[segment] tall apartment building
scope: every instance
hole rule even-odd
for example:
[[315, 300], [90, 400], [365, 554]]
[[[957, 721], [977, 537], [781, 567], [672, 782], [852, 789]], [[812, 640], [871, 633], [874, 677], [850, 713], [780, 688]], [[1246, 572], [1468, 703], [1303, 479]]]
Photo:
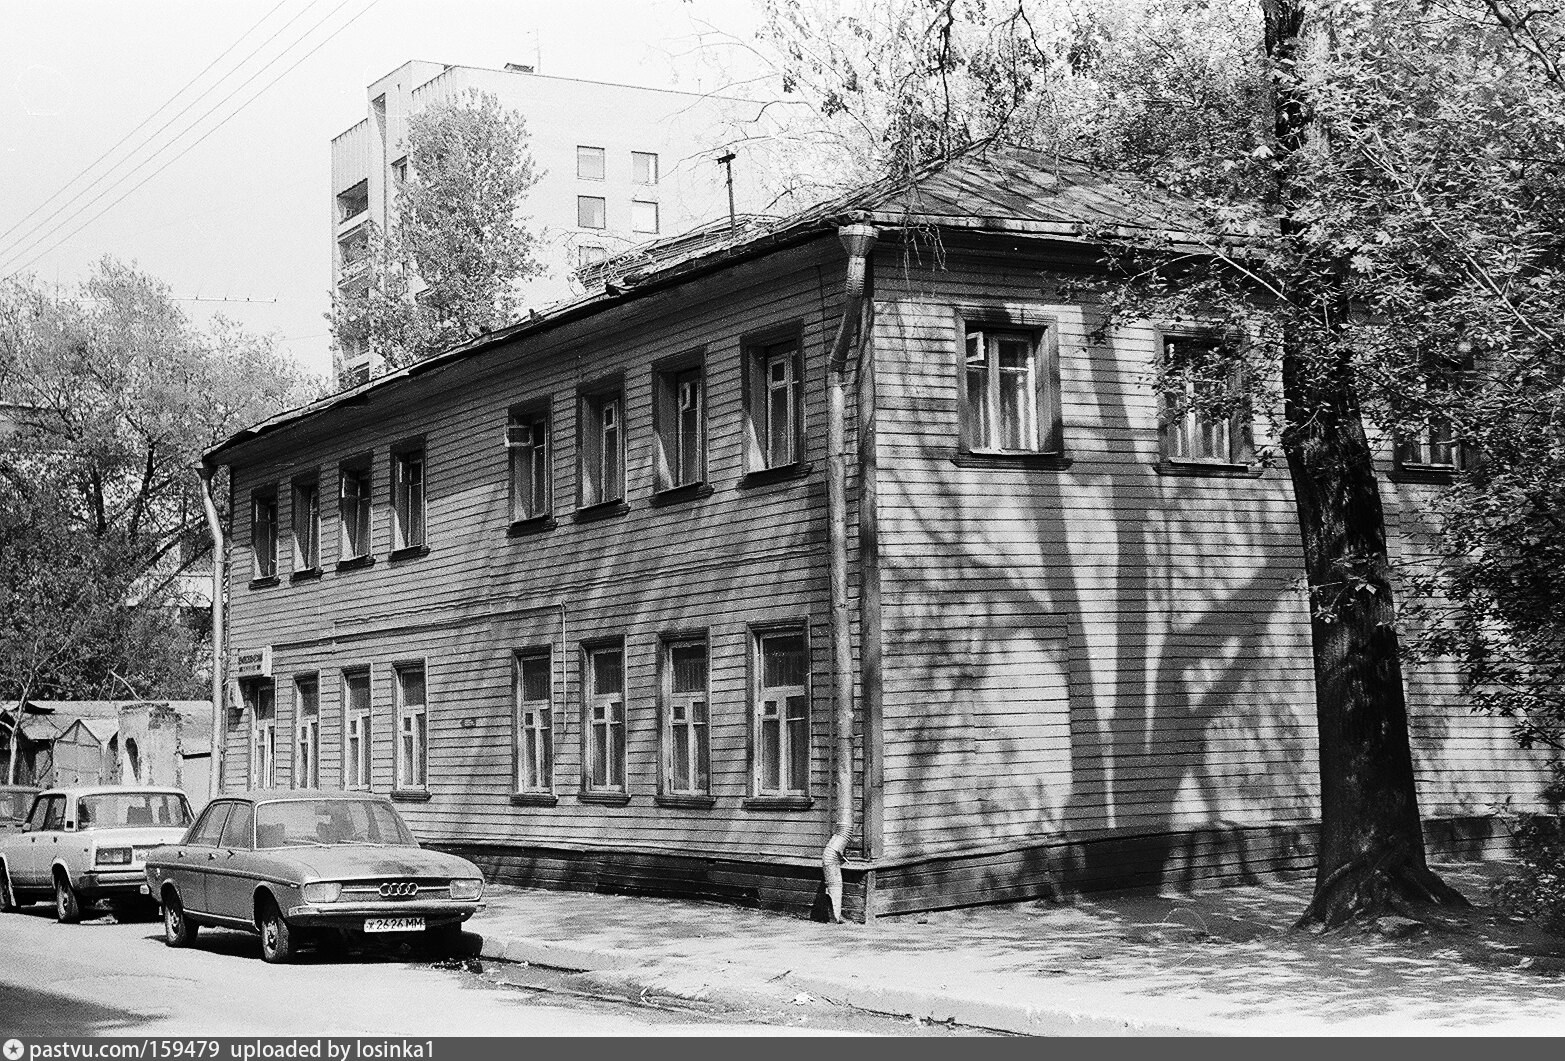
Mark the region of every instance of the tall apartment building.
[[[406, 136], [409, 117], [424, 108], [475, 89], [492, 94], [524, 118], [529, 135], [529, 148], [540, 176], [524, 203], [546, 272], [524, 284], [521, 292], [534, 308], [572, 296], [574, 271], [633, 245], [725, 216], [729, 208], [725, 167], [718, 162], [744, 121], [758, 113], [756, 104], [705, 95], [541, 75], [516, 63], [499, 70], [411, 60], [367, 87], [368, 115], [332, 140], [331, 237], [334, 293], [364, 282], [370, 225], [384, 225], [395, 209], [397, 180], [407, 177]], [[361, 377], [374, 367], [372, 350], [336, 351], [333, 365], [339, 379]], [[741, 160], [733, 169], [740, 209], [757, 209], [758, 174], [747, 172]]]

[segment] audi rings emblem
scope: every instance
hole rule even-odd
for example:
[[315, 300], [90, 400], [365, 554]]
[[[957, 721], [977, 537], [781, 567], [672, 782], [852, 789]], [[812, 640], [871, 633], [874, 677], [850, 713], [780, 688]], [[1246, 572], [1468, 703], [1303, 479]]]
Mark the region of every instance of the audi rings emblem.
[[380, 884], [378, 891], [381, 897], [386, 899], [399, 898], [411, 898], [417, 895], [419, 889], [417, 884], [412, 882], [388, 882]]

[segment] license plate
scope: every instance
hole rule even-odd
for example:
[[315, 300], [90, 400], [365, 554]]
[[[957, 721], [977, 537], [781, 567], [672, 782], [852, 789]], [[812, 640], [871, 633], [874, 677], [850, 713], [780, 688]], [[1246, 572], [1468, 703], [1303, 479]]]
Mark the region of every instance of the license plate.
[[425, 919], [421, 917], [401, 917], [399, 918], [378, 918], [366, 919], [363, 930], [367, 933], [376, 933], [418, 931], [425, 929]]

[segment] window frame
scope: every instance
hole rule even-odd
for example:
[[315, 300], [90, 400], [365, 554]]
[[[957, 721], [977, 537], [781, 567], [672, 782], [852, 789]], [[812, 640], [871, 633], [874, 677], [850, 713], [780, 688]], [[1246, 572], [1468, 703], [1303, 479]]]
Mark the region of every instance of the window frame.
[[[517, 649], [512, 655], [512, 750], [513, 754], [512, 787], [513, 798], [519, 802], [544, 802], [553, 805], [555, 790], [554, 771], [556, 763], [555, 744], [557, 713], [554, 683], [553, 655], [552, 646]], [[524, 699], [524, 671], [528, 662], [542, 662], [547, 683], [548, 699], [541, 701]], [[542, 711], [547, 713], [546, 723], [530, 726], [524, 718], [526, 706], [544, 704]], [[528, 775], [537, 774], [538, 784], [528, 784], [524, 775], [524, 764]], [[535, 754], [530, 754], [527, 746], [529, 734], [535, 738]]]
[[[1473, 458], [1470, 448], [1455, 437], [1455, 429], [1446, 416], [1432, 415], [1426, 417], [1416, 438], [1390, 431], [1392, 452], [1391, 480], [1397, 482], [1424, 483], [1447, 485], [1468, 468]], [[1471, 351], [1453, 353], [1428, 355], [1425, 363], [1428, 372], [1457, 378], [1458, 389], [1470, 389], [1476, 369], [1476, 358]], [[1448, 450], [1449, 459], [1442, 461], [1433, 459], [1437, 447]]]
[[[812, 778], [815, 731], [813, 702], [814, 696], [813, 650], [809, 622], [802, 620], [751, 625], [747, 633], [748, 681], [747, 708], [748, 714], [749, 806], [808, 807], [812, 802]], [[789, 733], [786, 701], [781, 707], [779, 717], [778, 764], [778, 789], [767, 789], [763, 783], [765, 765], [762, 761], [763, 736], [762, 732], [765, 666], [764, 657], [765, 643], [769, 638], [796, 636], [803, 640], [806, 672], [803, 686], [805, 750], [802, 788], [790, 789], [786, 783], [786, 767], [790, 763], [793, 740]]]
[[[577, 228], [597, 232], [606, 231], [608, 227], [607, 212], [607, 199], [603, 196], [591, 196], [577, 195]], [[584, 218], [583, 207], [591, 203], [597, 203], [597, 215], [601, 223], [597, 224], [588, 223]]]
[[[290, 774], [290, 788], [320, 788], [320, 677], [318, 672], [295, 674], [292, 684], [294, 695], [292, 760]], [[303, 691], [306, 685], [313, 686], [314, 711], [305, 711], [306, 699]]]
[[[579, 180], [603, 181], [607, 180], [607, 148], [590, 145], [577, 144], [576, 149], [576, 175]], [[583, 173], [583, 159], [590, 157], [596, 157], [598, 173], [594, 175]], [[584, 155], [584, 152], [590, 153], [595, 152], [596, 156]]]
[[[622, 803], [629, 801], [628, 778], [628, 719], [629, 715], [627, 659], [626, 644], [622, 638], [581, 642], [580, 654], [582, 674], [580, 686], [581, 772], [580, 800]], [[611, 712], [613, 694], [601, 694], [596, 687], [595, 657], [613, 652], [619, 656], [620, 688], [618, 692], [618, 719]], [[598, 734], [598, 721], [594, 716], [599, 698], [605, 700], [604, 735], [604, 782], [595, 781], [593, 755]], [[619, 740], [615, 741], [616, 728]]]
[[[657, 494], [699, 490], [708, 485], [708, 416], [706, 351], [703, 347], [653, 364], [654, 489]], [[695, 376], [697, 400], [695, 425], [693, 478], [685, 478], [685, 439], [682, 394], [684, 384]]]
[[[1254, 448], [1249, 409], [1235, 410], [1225, 425], [1227, 457], [1181, 456], [1175, 454], [1175, 441], [1181, 428], [1199, 432], [1203, 421], [1211, 421], [1193, 409], [1186, 409], [1178, 418], [1174, 416], [1167, 391], [1160, 387], [1158, 396], [1159, 469], [1166, 473], [1192, 475], [1248, 474], [1254, 462]], [[1157, 326], [1154, 331], [1159, 369], [1166, 372], [1168, 361], [1168, 347], [1171, 342], [1189, 341], [1221, 343], [1225, 337], [1223, 329], [1209, 326]], [[1230, 387], [1242, 386], [1242, 367], [1236, 364], [1231, 372]], [[1186, 379], [1187, 394], [1193, 384]]]
[[[420, 436], [397, 443], [390, 450], [389, 480], [391, 499], [391, 558], [428, 553], [428, 449], [424, 438]], [[407, 472], [414, 467], [418, 468], [417, 483], [410, 483]]]
[[[1002, 462], [1018, 461], [1059, 461], [1066, 455], [1060, 386], [1059, 327], [1057, 318], [1034, 310], [1002, 305], [961, 305], [954, 307], [958, 445], [958, 453], [965, 458]], [[1015, 449], [980, 444], [969, 412], [968, 385], [968, 337], [975, 330], [986, 335], [986, 378], [985, 401], [991, 425], [996, 419], [1002, 370], [999, 359], [987, 351], [987, 336], [998, 333], [1028, 334], [1033, 356], [1032, 395], [1035, 447]]]
[[[251, 586], [276, 584], [278, 579], [279, 553], [279, 525], [280, 511], [277, 487], [271, 485], [251, 490], [251, 535], [250, 546], [252, 577]], [[262, 527], [266, 527], [266, 550], [262, 549]], [[262, 512], [269, 512], [269, 519], [263, 523]]]
[[[296, 476], [291, 480], [291, 524], [293, 540], [293, 578], [307, 577], [321, 571], [321, 538], [320, 479], [318, 473], [312, 473]], [[301, 526], [301, 515], [308, 512], [312, 515], [309, 526]], [[313, 499], [313, 505], [308, 506], [302, 501], [307, 491]], [[310, 543], [307, 547], [301, 543], [301, 529], [305, 532], [306, 540]]]
[[[338, 568], [366, 564], [373, 561], [374, 534], [373, 521], [373, 454], [366, 453], [343, 461], [339, 464], [338, 537]], [[349, 551], [350, 545], [354, 545], [348, 519], [348, 485], [350, 480], [363, 483], [363, 492], [356, 501], [363, 524], [363, 548], [353, 552]]]
[[[270, 678], [246, 680], [244, 688], [244, 696], [250, 717], [250, 744], [247, 782], [250, 789], [270, 789], [276, 787], [276, 695], [275, 680]], [[265, 690], [269, 704], [269, 716], [262, 718], [262, 694]], [[265, 765], [264, 773], [257, 768], [263, 760]]]
[[[655, 200], [632, 199], [630, 212], [632, 232], [639, 235], [655, 235], [659, 233], [661, 220], [659, 203]], [[638, 208], [650, 208], [652, 228], [639, 227]], [[645, 213], [645, 209], [639, 212]]]
[[[631, 163], [632, 185], [639, 187], [654, 187], [659, 184], [660, 176], [660, 162], [658, 153], [632, 150], [631, 155]], [[651, 159], [649, 169], [650, 180], [639, 180], [637, 161], [641, 158]]]
[[[754, 477], [785, 476], [808, 469], [808, 436], [806, 420], [808, 381], [805, 359], [805, 328], [802, 320], [745, 335], [741, 340], [741, 363], [743, 367], [743, 398], [745, 465], [747, 481], [756, 481]], [[770, 399], [774, 391], [768, 367], [787, 352], [791, 359], [790, 404], [790, 460], [773, 462], [770, 444], [773, 437]]]
[[[709, 631], [666, 632], [659, 640], [658, 675], [659, 776], [658, 802], [665, 805], [686, 806], [711, 806], [715, 801], [712, 790], [711, 747], [711, 687], [712, 655]], [[703, 686], [700, 697], [702, 718], [696, 719], [691, 691], [676, 693], [673, 687], [675, 675], [674, 653], [678, 648], [701, 646], [704, 657]], [[682, 698], [688, 698], [684, 727], [687, 732], [685, 764], [691, 783], [682, 789], [676, 783], [675, 707]], [[705, 765], [704, 777], [697, 780], [703, 761]]]
[[[340, 775], [342, 788], [351, 791], [373, 791], [373, 695], [372, 668], [367, 665], [342, 668], [340, 682], [341, 722]], [[364, 703], [361, 709], [354, 707], [351, 696], [351, 681], [361, 675], [364, 680]], [[355, 739], [355, 729], [360, 747], [359, 755], [350, 755], [351, 742]], [[353, 773], [358, 773], [362, 770], [363, 777], [356, 783], [352, 778]]]
[[[401, 661], [393, 665], [393, 714], [396, 751], [392, 794], [394, 798], [407, 794], [425, 796], [429, 791], [429, 702], [427, 661], [423, 659]], [[422, 701], [411, 705], [407, 697], [406, 679], [416, 673], [422, 692]], [[410, 737], [413, 745], [411, 758], [405, 760], [404, 755]], [[403, 769], [409, 762], [413, 766], [412, 777]], [[410, 730], [408, 724], [417, 720]]]
[[[554, 503], [554, 422], [551, 397], [545, 397], [530, 402], [514, 405], [508, 408], [504, 440], [508, 483], [508, 523], [513, 527], [552, 519]], [[525, 451], [529, 456], [529, 486], [539, 485], [535, 478], [541, 473], [542, 498], [524, 513], [518, 510], [518, 482], [517, 467], [519, 455]], [[529, 427], [529, 437], [525, 444], [519, 441], [518, 428]], [[541, 425], [543, 442], [541, 465], [537, 457], [539, 449], [537, 436]]]
[[[577, 406], [577, 509], [583, 511], [625, 505], [627, 497], [626, 457], [628, 453], [627, 434], [625, 422], [626, 392], [623, 375], [614, 375], [578, 389]], [[604, 438], [608, 430], [603, 417], [604, 411], [611, 407], [615, 410], [614, 451], [618, 476], [618, 491], [611, 496], [603, 480], [606, 472]]]

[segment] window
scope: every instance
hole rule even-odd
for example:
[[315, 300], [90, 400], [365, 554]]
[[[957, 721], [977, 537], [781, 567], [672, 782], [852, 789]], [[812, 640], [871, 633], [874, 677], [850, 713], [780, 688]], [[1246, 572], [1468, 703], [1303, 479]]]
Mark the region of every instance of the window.
[[506, 437], [510, 482], [510, 519], [512, 523], [549, 516], [552, 510], [550, 447], [550, 419], [546, 408], [512, 409], [509, 415]]
[[1450, 475], [1463, 467], [1463, 449], [1457, 441], [1450, 420], [1439, 415], [1430, 417], [1416, 434], [1404, 436], [1397, 441], [1394, 453], [1398, 471], [1425, 472]]
[[658, 154], [649, 152], [631, 152], [633, 184], [642, 185], [656, 185], [658, 181]]
[[1413, 480], [1444, 482], [1467, 466], [1469, 454], [1457, 436], [1456, 427], [1447, 412], [1464, 406], [1472, 391], [1475, 362], [1472, 345], [1464, 340], [1456, 351], [1425, 354], [1417, 367], [1423, 379], [1424, 414], [1412, 417], [1402, 414], [1395, 430], [1394, 472]]
[[1246, 419], [1238, 410], [1224, 411], [1238, 393], [1238, 378], [1230, 360], [1223, 355], [1220, 337], [1209, 334], [1163, 335], [1162, 352], [1165, 380], [1162, 398], [1162, 456], [1171, 463], [1191, 465], [1238, 465], [1247, 462], [1249, 451]]
[[400, 448], [392, 454], [393, 522], [393, 549], [419, 549], [425, 544], [425, 449], [420, 445]]
[[757, 683], [754, 704], [755, 747], [754, 783], [757, 796], [799, 796], [808, 794], [810, 746], [809, 709], [809, 664], [807, 639], [803, 631], [759, 633], [755, 641]]
[[606, 252], [603, 247], [595, 245], [580, 245], [578, 249], [578, 268], [584, 268], [602, 262], [606, 256]]
[[408, 178], [408, 158], [405, 156], [391, 162], [391, 168], [392, 178], [395, 186], [399, 186], [405, 183]]
[[420, 790], [427, 788], [427, 709], [425, 691], [425, 673], [423, 665], [400, 666], [396, 669], [398, 752], [397, 788], [408, 790]]
[[659, 231], [659, 204], [655, 202], [638, 200], [631, 203], [631, 213], [632, 231], [639, 233], [649, 233], [654, 234]]
[[294, 573], [319, 570], [320, 563], [320, 523], [319, 482], [313, 478], [296, 480], [293, 485], [292, 513], [294, 548]]
[[277, 565], [278, 507], [276, 493], [270, 490], [252, 494], [252, 567], [254, 579], [271, 579], [276, 577]]
[[578, 227], [593, 229], [606, 229], [606, 201], [603, 197], [578, 196]]
[[251, 728], [252, 738], [249, 785], [253, 789], [272, 788], [275, 784], [276, 739], [275, 697], [274, 688], [272, 681], [258, 681], [249, 684], [248, 688], [251, 712]]
[[342, 238], [338, 243], [341, 269], [343, 273], [355, 272], [361, 267], [367, 265], [370, 250], [368, 226], [361, 226]]
[[1009, 327], [969, 320], [965, 325], [961, 420], [964, 449], [971, 451], [997, 453], [1058, 453], [1061, 447], [1057, 375], [1052, 343], [1046, 329]]
[[338, 215], [339, 223], [345, 222], [368, 210], [369, 206], [368, 182], [366, 178], [337, 195]]
[[746, 391], [750, 471], [783, 467], [798, 463], [803, 458], [801, 361], [799, 339], [791, 338], [785, 341], [751, 345], [747, 348], [748, 386]]
[[343, 703], [344, 717], [343, 740], [343, 787], [351, 789], [366, 789], [371, 787], [371, 766], [372, 760], [370, 698], [370, 673], [366, 670], [343, 673]]
[[515, 787], [518, 792], [550, 792], [552, 788], [552, 681], [550, 652], [546, 651], [518, 654], [515, 663], [515, 706], [514, 727]]
[[623, 391], [617, 388], [585, 393], [581, 396], [579, 417], [580, 485], [579, 504], [582, 508], [623, 500], [625, 443], [623, 419]]
[[703, 365], [688, 363], [658, 371], [655, 375], [654, 412], [656, 441], [657, 489], [664, 490], [697, 484], [705, 481], [705, 410]]
[[346, 464], [341, 468], [339, 505], [340, 527], [340, 562], [368, 556], [370, 551], [371, 525], [371, 469], [368, 459], [352, 464]]
[[295, 727], [294, 760], [291, 778], [294, 788], [316, 788], [320, 786], [319, 760], [320, 742], [319, 681], [316, 675], [297, 677], [294, 684], [295, 700]]
[[664, 703], [664, 790], [671, 795], [706, 795], [710, 788], [710, 751], [708, 717], [708, 648], [705, 640], [692, 640], [666, 643], [662, 683]]
[[588, 146], [577, 146], [577, 167], [579, 179], [600, 180], [605, 179], [606, 161], [606, 153], [604, 148]]
[[235, 804], [229, 801], [211, 803], [203, 812], [192, 829], [185, 843], [190, 846], [215, 847]]
[[252, 848], [252, 828], [254, 811], [252, 805], [246, 802], [235, 803], [222, 829], [217, 846], [230, 849], [247, 850]]
[[588, 748], [586, 787], [589, 791], [625, 792], [626, 751], [623, 647], [617, 646], [590, 649], [587, 653], [587, 716], [584, 727]]

